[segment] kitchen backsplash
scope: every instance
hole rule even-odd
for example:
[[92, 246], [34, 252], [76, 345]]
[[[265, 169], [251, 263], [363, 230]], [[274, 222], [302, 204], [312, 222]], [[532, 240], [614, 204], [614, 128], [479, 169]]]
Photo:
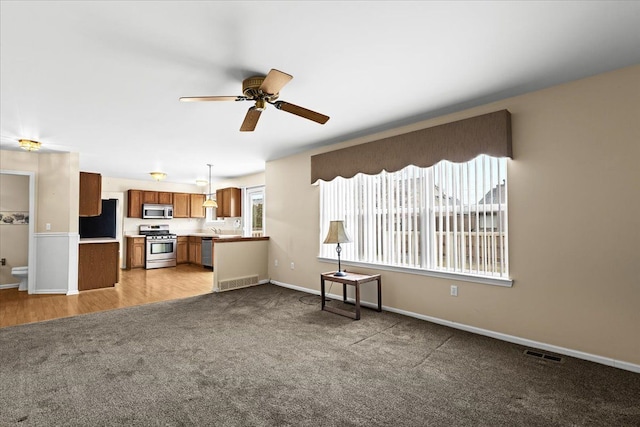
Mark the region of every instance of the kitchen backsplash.
[[242, 234], [243, 230], [242, 218], [226, 218], [214, 221], [206, 224], [204, 219], [192, 218], [177, 218], [161, 220], [142, 220], [139, 218], [124, 218], [124, 234], [137, 234], [140, 224], [148, 225], [169, 224], [171, 233], [181, 234], [185, 234], [189, 232], [204, 232], [211, 231], [211, 227], [222, 230], [222, 234]]

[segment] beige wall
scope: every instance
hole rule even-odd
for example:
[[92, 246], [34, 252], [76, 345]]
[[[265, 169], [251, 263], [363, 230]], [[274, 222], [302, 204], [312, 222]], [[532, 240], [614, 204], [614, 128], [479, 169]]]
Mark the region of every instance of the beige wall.
[[[52, 153], [50, 154], [39, 154], [37, 219], [36, 232], [69, 232], [78, 233], [79, 203], [79, 157], [77, 153]], [[50, 230], [46, 230], [46, 223], [51, 225]]]
[[[319, 273], [333, 269], [334, 265], [317, 261], [319, 235], [318, 188], [309, 184], [311, 155], [325, 151], [507, 108], [512, 114], [514, 159], [508, 165], [509, 196], [510, 266], [514, 287], [507, 288], [357, 267], [361, 271], [381, 272], [383, 277], [383, 304], [394, 308], [635, 364], [640, 364], [640, 217], [640, 169], [638, 162], [640, 155], [640, 65], [512, 98], [386, 132], [270, 162], [266, 166], [267, 199], [266, 218], [270, 236], [269, 273], [271, 280], [319, 290]], [[450, 284], [458, 285], [459, 297], [448, 296]], [[364, 299], [374, 302], [373, 291], [366, 289]], [[295, 270], [290, 270], [290, 262], [295, 262]]]
[[[6, 258], [6, 265], [0, 267], [0, 285], [13, 284], [19, 281], [11, 275], [11, 269], [15, 267], [28, 265], [28, 248], [29, 228], [28, 224], [10, 225], [4, 225], [0, 224], [0, 258]], [[29, 212], [29, 176], [24, 175], [0, 174], [0, 212]]]
[[214, 241], [214, 288], [218, 290], [218, 283], [221, 281], [241, 278], [254, 275], [257, 275], [260, 282], [269, 278], [267, 265], [268, 241], [264, 240], [257, 241], [221, 242]]
[[[77, 153], [39, 153], [19, 151], [0, 150], [0, 169], [16, 171], [35, 172], [36, 188], [36, 213], [35, 224], [35, 233], [46, 232], [61, 232], [78, 233], [79, 157]], [[51, 224], [51, 230], [46, 230], [46, 223]]]
[[238, 187], [242, 188], [258, 186], [265, 184], [265, 172], [260, 172], [262, 173], [253, 174], [241, 177], [216, 181], [212, 181], [212, 192], [218, 189], [230, 187]]

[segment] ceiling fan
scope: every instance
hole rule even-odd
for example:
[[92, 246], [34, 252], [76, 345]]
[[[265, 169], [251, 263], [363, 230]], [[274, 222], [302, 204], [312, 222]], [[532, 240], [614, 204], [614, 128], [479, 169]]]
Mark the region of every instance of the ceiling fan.
[[243, 88], [243, 95], [235, 96], [210, 96], [188, 97], [181, 97], [180, 101], [186, 102], [201, 101], [255, 101], [255, 105], [249, 108], [240, 129], [243, 132], [247, 132], [254, 131], [261, 114], [265, 109], [267, 104], [273, 105], [278, 109], [323, 124], [329, 120], [329, 116], [283, 101], [277, 100], [279, 96], [279, 91], [294, 77], [276, 69], [271, 69], [266, 76], [255, 76], [245, 79], [242, 84]]

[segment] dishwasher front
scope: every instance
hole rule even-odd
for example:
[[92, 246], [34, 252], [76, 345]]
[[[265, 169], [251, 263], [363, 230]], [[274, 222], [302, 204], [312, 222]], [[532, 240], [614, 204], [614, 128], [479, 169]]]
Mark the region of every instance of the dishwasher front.
[[201, 241], [201, 262], [203, 267], [207, 267], [212, 268], [213, 266], [213, 242], [212, 238], [208, 238], [204, 237]]

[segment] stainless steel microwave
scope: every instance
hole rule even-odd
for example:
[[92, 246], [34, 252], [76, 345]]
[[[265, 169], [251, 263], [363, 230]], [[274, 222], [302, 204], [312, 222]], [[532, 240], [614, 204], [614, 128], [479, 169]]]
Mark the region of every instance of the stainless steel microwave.
[[173, 205], [157, 204], [143, 204], [142, 215], [143, 219], [169, 219], [173, 218]]

